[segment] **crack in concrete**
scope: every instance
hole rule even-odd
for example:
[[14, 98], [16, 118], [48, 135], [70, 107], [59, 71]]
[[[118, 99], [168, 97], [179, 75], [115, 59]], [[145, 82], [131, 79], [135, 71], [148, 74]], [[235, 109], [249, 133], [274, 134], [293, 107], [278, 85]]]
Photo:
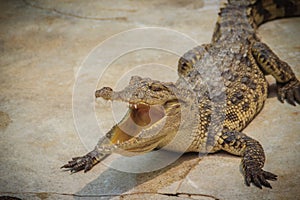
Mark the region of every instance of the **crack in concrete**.
[[202, 194], [198, 193], [184, 193], [181, 192], [173, 194], [165, 193], [155, 193], [158, 194], [166, 196], [182, 197], [183, 197], [183, 194], [185, 198], [195, 199], [192, 197], [194, 196], [201, 197], [205, 197], [212, 198], [214, 200], [220, 200], [220, 199], [211, 195]]
[[178, 191], [181, 186], [183, 182], [187, 177], [190, 172], [194, 169], [195, 169], [195, 168], [199, 163], [201, 160], [200, 158], [199, 158], [197, 163], [188, 170], [184, 176], [184, 177], [180, 182], [178, 185], [178, 186], [175, 191], [176, 191], [177, 194], [178, 192]]
[[185, 198], [194, 199], [193, 196], [202, 197], [206, 197], [210, 198], [214, 200], [220, 200], [220, 199], [211, 195], [196, 193], [191, 194], [189, 193], [177, 193], [173, 194], [169, 193], [165, 193], [145, 192], [139, 192], [123, 194], [104, 194], [94, 195], [82, 194], [84, 195], [70, 193], [66, 193], [50, 192], [5, 192], [0, 192], [0, 195], [27, 195], [45, 196], [46, 195], [48, 197], [52, 195], [70, 196], [77, 197], [86, 197], [90, 198], [95, 197], [119, 197], [121, 198], [126, 196], [139, 195], [147, 194], [152, 195], [172, 196], [175, 197], [183, 197], [183, 194]]
[[[25, 3], [24, 4], [30, 7], [46, 11], [53, 12], [60, 15], [77, 18], [80, 19], [88, 20], [105, 21], [112, 21], [110, 20], [119, 21], [127, 21], [127, 17], [91, 17], [83, 16], [71, 13], [67, 13], [59, 10], [55, 8], [50, 9], [34, 4], [31, 3], [26, 0], [21, 0]], [[128, 12], [136, 12], [133, 10], [128, 10]]]

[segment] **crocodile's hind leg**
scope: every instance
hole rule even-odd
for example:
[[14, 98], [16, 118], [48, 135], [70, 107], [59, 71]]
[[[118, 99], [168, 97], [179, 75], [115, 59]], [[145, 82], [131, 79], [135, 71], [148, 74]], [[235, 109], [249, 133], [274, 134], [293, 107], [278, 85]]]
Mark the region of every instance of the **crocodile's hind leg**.
[[291, 105], [296, 105], [296, 102], [300, 105], [300, 83], [297, 79], [290, 66], [285, 62], [279, 59], [271, 50], [267, 45], [261, 42], [255, 42], [252, 47], [252, 52], [254, 57], [259, 65], [266, 75], [269, 74], [273, 76], [276, 79], [278, 91], [278, 99], [282, 102], [286, 99], [288, 103], [293, 104]]
[[262, 186], [272, 188], [270, 184], [267, 180], [277, 180], [276, 175], [272, 173], [265, 171], [262, 169], [264, 165], [265, 159], [264, 150], [259, 142], [249, 137], [243, 133], [236, 131], [224, 131], [220, 137], [218, 141], [219, 148], [228, 152], [235, 155], [242, 156], [242, 165], [245, 178], [246, 185], [249, 186], [252, 181], [257, 187], [262, 188]]

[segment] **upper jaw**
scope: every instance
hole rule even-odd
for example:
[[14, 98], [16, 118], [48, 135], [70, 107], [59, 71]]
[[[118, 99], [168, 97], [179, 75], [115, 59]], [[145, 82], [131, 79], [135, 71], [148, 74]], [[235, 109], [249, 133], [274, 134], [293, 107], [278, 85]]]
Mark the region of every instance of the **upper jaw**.
[[129, 108], [132, 113], [136, 114], [136, 118], [145, 117], [145, 113], [149, 114], [149, 112], [155, 114], [155, 118], [160, 118], [165, 115], [164, 113], [164, 109], [165, 103], [161, 102], [150, 101], [146, 102], [141, 99], [138, 99], [128, 98], [126, 94], [127, 94], [126, 91], [116, 92], [114, 92], [111, 88], [107, 87], [103, 87], [95, 92], [95, 97], [98, 98], [102, 98], [106, 100], [117, 101], [127, 102], [129, 104]]
[[102, 98], [106, 100], [116, 101], [120, 101], [129, 103], [129, 105], [135, 106], [135, 107], [139, 105], [145, 105], [149, 106], [154, 105], [162, 105], [165, 103], [161, 100], [163, 99], [153, 98], [152, 100], [148, 98], [147, 97], [147, 101], [142, 97], [139, 99], [132, 94], [133, 93], [125, 90], [117, 92], [113, 91], [110, 87], [104, 87], [99, 90], [96, 90], [95, 93], [95, 97], [98, 98]]

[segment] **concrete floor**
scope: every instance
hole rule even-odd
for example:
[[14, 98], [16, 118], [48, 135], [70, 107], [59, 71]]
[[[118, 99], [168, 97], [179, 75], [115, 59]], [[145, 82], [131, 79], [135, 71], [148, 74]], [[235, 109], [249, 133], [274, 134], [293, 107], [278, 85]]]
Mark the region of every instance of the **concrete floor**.
[[[201, 44], [210, 42], [219, 7], [219, 1], [175, 1], [159, 0], [149, 1], [127, 0], [98, 1], [38, 0], [0, 0], [0, 28], [0, 148], [0, 196], [6, 195], [27, 199], [84, 199], [88, 198], [103, 199], [245, 199], [299, 199], [300, 170], [300, 123], [299, 118], [300, 108], [279, 103], [273, 91], [267, 101], [263, 110], [247, 128], [243, 131], [260, 141], [264, 148], [267, 158], [265, 169], [279, 175], [278, 181], [272, 182], [273, 190], [245, 186], [242, 175], [239, 170], [240, 158], [223, 153], [213, 154], [200, 159], [197, 154], [186, 154], [170, 165], [156, 171], [144, 173], [129, 173], [116, 170], [116, 168], [123, 169], [121, 162], [112, 159], [98, 165], [87, 173], [78, 173], [71, 175], [59, 168], [72, 157], [84, 154], [91, 150], [98, 140], [124, 112], [118, 105], [111, 107], [109, 103], [95, 102], [91, 91], [104, 85], [116, 88], [122, 88], [132, 73], [163, 80], [175, 80], [178, 54], [191, 48], [194, 42]], [[284, 60], [290, 64], [298, 77], [300, 77], [300, 52], [299, 48], [300, 18], [276, 20], [259, 27], [259, 33], [263, 40]], [[163, 27], [161, 34], [167, 38], [180, 37], [172, 45], [164, 39], [154, 44], [165, 46], [170, 49], [148, 49], [136, 50], [111, 60], [109, 66], [101, 66], [103, 59], [110, 58], [117, 52], [133, 40], [144, 42], [148, 35], [136, 35], [120, 43], [116, 42], [121, 33], [131, 28]], [[94, 121], [91, 121], [96, 115], [100, 132], [93, 131]], [[77, 84], [81, 81], [87, 83], [87, 89], [80, 90]], [[150, 161], [157, 159], [151, 155], [143, 159]], [[166, 51], [177, 47], [179, 53]], [[105, 51], [97, 55], [97, 50], [106, 47]], [[89, 109], [95, 109], [95, 113], [89, 114]], [[148, 63], [157, 63], [150, 68]], [[139, 170], [140, 165], [131, 166]]]

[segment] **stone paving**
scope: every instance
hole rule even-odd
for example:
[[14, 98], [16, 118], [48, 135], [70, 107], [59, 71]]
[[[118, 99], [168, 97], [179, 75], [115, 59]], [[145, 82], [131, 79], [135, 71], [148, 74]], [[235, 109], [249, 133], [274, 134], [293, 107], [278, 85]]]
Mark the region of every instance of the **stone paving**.
[[[274, 172], [279, 176], [278, 181], [272, 182], [273, 190], [245, 186], [242, 175], [239, 169], [240, 158], [224, 153], [219, 153], [199, 158], [198, 154], [186, 154], [170, 165], [156, 171], [144, 173], [128, 173], [119, 171], [109, 167], [104, 163], [100, 163], [89, 172], [72, 174], [59, 168], [72, 157], [83, 154], [92, 149], [101, 134], [105, 133], [123, 112], [116, 112], [116, 116], [112, 115], [110, 103], [94, 101], [92, 92], [88, 97], [82, 96], [83, 107], [95, 107], [96, 114], [101, 132], [83, 134], [77, 133], [81, 126], [86, 129], [89, 123], [75, 124], [72, 106], [72, 98], [74, 86], [78, 78], [78, 73], [85, 59], [95, 47], [115, 35], [134, 28], [157, 27], [173, 30], [184, 34], [200, 44], [210, 42], [219, 7], [219, 1], [163, 0], [146, 1], [130, 0], [95, 1], [41, 0], [0, 0], [0, 6], [0, 119], [0, 196], [12, 196], [24, 199], [181, 199], [299, 199], [300, 170], [300, 125], [299, 120], [300, 106], [296, 107], [278, 102], [274, 89], [274, 80], [270, 77], [271, 92], [263, 110], [244, 131], [244, 132], [260, 141], [264, 148], [267, 158], [265, 169]], [[146, 76], [152, 76], [160, 80], [176, 80], [176, 69], [178, 56], [169, 52], [150, 49], [144, 49], [128, 53], [113, 62], [105, 71], [99, 66], [99, 71], [90, 73], [104, 72], [95, 87], [110, 86], [123, 87], [132, 72]], [[292, 18], [269, 22], [259, 28], [259, 36], [284, 60], [292, 66], [296, 74], [300, 79], [300, 44], [299, 40], [300, 26], [300, 18]], [[105, 53], [108, 57], [124, 44], [113, 44]], [[148, 63], [160, 63], [155, 67], [144, 70]], [[142, 158], [147, 162], [156, 161], [155, 156]], [[121, 161], [111, 159], [111, 162], [121, 167]], [[80, 112], [88, 119], [90, 113]], [[170, 46], [166, 41], [162, 40], [160, 44]], [[165, 71], [158, 71], [163, 64]], [[184, 45], [182, 41], [173, 42]], [[83, 79], [86, 74], [79, 74]], [[136, 66], [142, 66], [138, 71]], [[118, 82], [121, 78], [124, 82]]]

